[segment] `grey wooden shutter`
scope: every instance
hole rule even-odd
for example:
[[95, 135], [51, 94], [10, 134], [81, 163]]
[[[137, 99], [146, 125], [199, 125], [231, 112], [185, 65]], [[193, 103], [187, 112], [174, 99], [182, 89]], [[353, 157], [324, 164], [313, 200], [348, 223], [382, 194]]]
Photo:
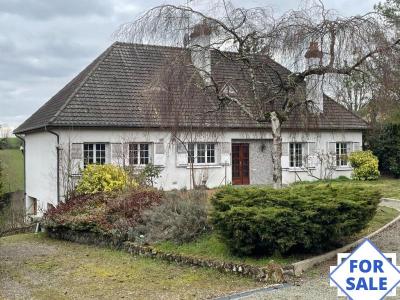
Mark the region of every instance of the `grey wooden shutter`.
[[83, 169], [84, 165], [83, 164], [83, 143], [73, 143], [71, 146], [71, 151], [70, 155], [71, 163], [71, 169], [72, 175], [76, 174], [80, 174], [80, 170]]
[[289, 143], [285, 142], [283, 143], [282, 144], [282, 156], [281, 161], [282, 169], [288, 169], [290, 167], [289, 160]]
[[327, 149], [329, 154], [332, 155], [336, 155], [336, 142], [328, 142], [328, 144]]
[[317, 156], [316, 149], [316, 142], [309, 142], [308, 145], [308, 156], [307, 163], [309, 168], [314, 168], [316, 165], [316, 154]]
[[105, 146], [105, 163], [107, 164], [111, 164], [111, 145], [108, 143], [106, 143]]
[[155, 143], [154, 146], [155, 150], [154, 151], [154, 165], [159, 166], [165, 166], [166, 162], [165, 147], [164, 143], [162, 142], [158, 142], [160, 143]]
[[361, 148], [361, 143], [359, 142], [353, 142], [352, 145], [352, 152], [359, 151], [363, 150]]
[[114, 143], [112, 144], [111, 145], [111, 163], [116, 165], [123, 166], [124, 155], [123, 154], [123, 147], [121, 143]]
[[188, 162], [188, 157], [187, 152], [185, 147], [182, 143], [178, 141], [176, 145], [176, 162], [177, 166], [186, 166]]
[[129, 164], [129, 143], [123, 143], [122, 147], [123, 159], [123, 165], [125, 166], [129, 166], [130, 162]]
[[231, 161], [231, 143], [227, 142], [223, 142], [219, 144], [220, 152], [220, 164], [225, 165], [229, 165]]

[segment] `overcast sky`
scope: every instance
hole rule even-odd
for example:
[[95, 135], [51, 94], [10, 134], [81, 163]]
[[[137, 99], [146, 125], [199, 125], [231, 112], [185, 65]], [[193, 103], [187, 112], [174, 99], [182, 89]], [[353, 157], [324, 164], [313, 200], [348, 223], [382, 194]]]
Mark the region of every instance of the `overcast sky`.
[[[133, 20], [138, 14], [151, 7], [166, 2], [158, 0], [0, 0], [0, 124], [6, 124], [13, 129], [26, 119], [112, 43], [112, 33], [122, 24]], [[325, 0], [325, 6], [338, 10], [342, 14], [351, 15], [364, 13], [371, 10], [377, 0]], [[251, 6], [268, 5], [278, 12], [299, 6], [300, 0], [236, 0], [240, 5]], [[185, 3], [185, 0], [172, 0], [167, 3]]]

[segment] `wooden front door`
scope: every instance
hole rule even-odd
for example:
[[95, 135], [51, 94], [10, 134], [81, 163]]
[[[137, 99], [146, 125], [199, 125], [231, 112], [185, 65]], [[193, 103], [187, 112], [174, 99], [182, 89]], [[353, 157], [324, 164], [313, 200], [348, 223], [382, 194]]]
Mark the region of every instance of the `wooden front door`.
[[245, 143], [233, 143], [232, 146], [232, 183], [235, 185], [246, 185], [250, 184], [249, 173], [249, 144]]

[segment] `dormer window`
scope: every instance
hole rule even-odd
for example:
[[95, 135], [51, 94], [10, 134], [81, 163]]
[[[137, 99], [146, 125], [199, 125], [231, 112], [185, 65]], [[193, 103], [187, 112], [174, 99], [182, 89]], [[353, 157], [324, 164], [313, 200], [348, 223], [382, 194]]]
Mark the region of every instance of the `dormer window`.
[[221, 91], [221, 93], [222, 95], [236, 97], [237, 95], [237, 91], [231, 84], [227, 83], [228, 84], [225, 84]]

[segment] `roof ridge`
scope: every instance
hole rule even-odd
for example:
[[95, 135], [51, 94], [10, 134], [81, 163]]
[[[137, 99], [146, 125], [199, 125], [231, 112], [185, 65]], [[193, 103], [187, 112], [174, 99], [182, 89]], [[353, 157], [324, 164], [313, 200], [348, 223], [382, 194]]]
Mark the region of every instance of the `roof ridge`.
[[64, 103], [55, 114], [48, 122], [48, 125], [52, 125], [50, 124], [56, 120], [56, 119], [69, 103], [80, 89], [87, 81], [90, 77], [97, 69], [98, 67], [110, 53], [111, 51], [117, 43], [118, 42], [115, 42], [105, 50], [99, 57], [95, 59], [92, 63], [98, 59], [97, 63], [93, 66], [91, 70], [87, 73], [81, 82], [73, 91], [65, 101]]
[[144, 44], [140, 43], [128, 42], [117, 41], [113, 43], [115, 44], [133, 46], [151, 47], [158, 48], [166, 48], [180, 50], [188, 50], [188, 49], [184, 47], [174, 46], [161, 45], [153, 44]]

